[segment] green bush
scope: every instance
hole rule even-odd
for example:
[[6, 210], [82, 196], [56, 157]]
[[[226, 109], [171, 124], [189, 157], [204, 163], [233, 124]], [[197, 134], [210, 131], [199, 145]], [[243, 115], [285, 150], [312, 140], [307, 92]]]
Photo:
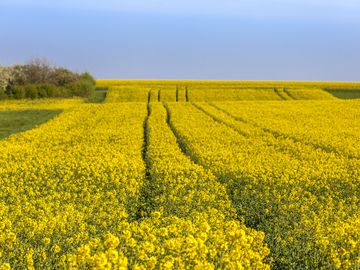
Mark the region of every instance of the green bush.
[[48, 86], [50, 85], [44, 84], [40, 84], [42, 85], [37, 85], [37, 89], [39, 98], [44, 98], [48, 97]]
[[79, 81], [71, 84], [67, 87], [70, 89], [73, 96], [86, 97], [88, 97], [94, 94], [95, 88], [95, 86], [91, 81], [82, 79], [82, 80]]
[[6, 99], [8, 97], [6, 93], [2, 90], [0, 88], [0, 100]]
[[69, 84], [73, 83], [79, 80], [80, 76], [77, 74], [66, 69], [62, 68], [57, 68], [53, 70], [48, 81], [49, 83], [54, 84], [57, 86], [65, 86]]
[[49, 65], [47, 61], [41, 60], [34, 60], [25, 65], [15, 65], [11, 67], [0, 67], [0, 99], [9, 98], [14, 98], [18, 99], [27, 98], [35, 99], [37, 98], [60, 97], [64, 98], [76, 96], [83, 97], [88, 97], [93, 95], [96, 83], [94, 78], [87, 72], [80, 74], [61, 67], [56, 67]]
[[37, 85], [38, 93], [39, 98], [54, 97], [67, 97], [68, 95], [64, 94], [69, 91], [67, 91], [62, 88], [52, 84], [39, 84], [41, 85]]
[[84, 73], [82, 73], [80, 77], [82, 79], [80, 80], [85, 80], [90, 82], [91, 84], [95, 85], [96, 83], [95, 79], [94, 78], [90, 73], [86, 72]]
[[36, 85], [30, 84], [32, 85], [26, 85], [25, 88], [25, 94], [26, 98], [28, 98], [35, 99], [39, 97], [38, 93], [38, 89]]
[[12, 96], [13, 98], [17, 99], [21, 99], [25, 98], [26, 94], [26, 91], [24, 86], [18, 85], [16, 85], [12, 87], [12, 92], [11, 90]]

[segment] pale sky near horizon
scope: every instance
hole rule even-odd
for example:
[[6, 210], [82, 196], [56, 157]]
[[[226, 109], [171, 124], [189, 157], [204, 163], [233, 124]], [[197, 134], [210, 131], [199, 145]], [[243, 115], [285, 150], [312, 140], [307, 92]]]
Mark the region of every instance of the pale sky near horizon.
[[99, 78], [158, 79], [231, 79], [260, 80], [307, 80], [360, 81], [360, 1], [348, 0], [194, 0], [105, 0], [101, 1], [95, 0], [0, 0], [0, 7], [0, 65], [10, 65], [16, 63], [23, 63], [33, 58], [47, 58], [52, 64], [61, 65], [79, 71], [88, 70]]

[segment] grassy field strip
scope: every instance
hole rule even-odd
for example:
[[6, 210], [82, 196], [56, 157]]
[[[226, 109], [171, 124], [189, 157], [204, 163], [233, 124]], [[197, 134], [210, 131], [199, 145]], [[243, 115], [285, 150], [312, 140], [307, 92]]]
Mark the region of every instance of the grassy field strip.
[[[272, 256], [275, 261], [274, 268], [304, 269], [329, 268], [352, 268], [358, 266], [359, 246], [353, 244], [358, 239], [359, 225], [358, 213], [359, 203], [359, 161], [324, 153], [324, 157], [319, 159], [317, 151], [304, 154], [308, 159], [297, 159], [279, 151], [275, 148], [267, 145], [257, 138], [247, 138], [226, 126], [217, 122], [189, 104], [169, 103], [173, 123], [176, 129], [181, 135], [188, 147], [199, 158], [201, 163], [219, 177], [227, 187], [229, 196], [238, 212], [239, 216], [244, 216], [247, 225], [266, 232], [266, 241], [269, 245]], [[339, 232], [335, 234], [328, 229]]]
[[132, 103], [121, 105], [85, 105], [63, 113], [59, 116], [35, 129], [12, 136], [0, 143], [0, 183], [1, 187], [0, 200], [1, 223], [0, 244], [2, 254], [0, 261], [9, 263], [14, 269], [35, 268], [40, 269], [63, 268], [70, 267], [67, 254], [94, 237], [105, 234], [109, 231], [117, 231], [120, 225], [127, 222], [128, 216], [137, 210], [137, 197], [145, 175], [145, 170], [141, 154], [143, 138], [143, 128], [142, 123], [146, 113], [145, 105]]
[[99, 89], [101, 90], [95, 90], [95, 92], [85, 101], [88, 103], [103, 103], [105, 101], [107, 94], [107, 90]]
[[310, 145], [328, 152], [333, 152], [351, 158], [360, 159], [360, 148], [358, 147], [360, 140], [360, 115], [357, 109], [360, 105], [359, 101], [349, 101], [337, 102], [335, 107], [326, 101], [316, 102], [306, 102], [279, 105], [274, 103], [264, 106], [261, 104], [253, 104], [217, 103], [213, 105], [240, 121], [246, 121], [260, 127], [278, 137], [289, 138], [295, 141]]
[[360, 97], [360, 89], [353, 90], [349, 90], [343, 89], [345, 90], [337, 89], [327, 89], [325, 90], [334, 96], [338, 98], [345, 99], [359, 99]]
[[0, 109], [0, 139], [3, 139], [11, 135], [16, 133], [25, 131], [38, 126], [44, 123], [50, 119], [58, 115], [63, 111], [59, 110], [21, 110], [1, 111]]

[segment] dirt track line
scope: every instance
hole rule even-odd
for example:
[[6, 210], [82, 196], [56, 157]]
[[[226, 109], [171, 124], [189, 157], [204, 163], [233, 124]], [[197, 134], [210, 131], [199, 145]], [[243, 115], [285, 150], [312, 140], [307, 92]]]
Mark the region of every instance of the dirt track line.
[[233, 115], [227, 111], [211, 103], [207, 103], [210, 105], [226, 114], [237, 121], [241, 121], [241, 122], [249, 124], [256, 128], [258, 128], [265, 132], [272, 134], [275, 138], [284, 139], [288, 139], [296, 143], [300, 143], [322, 151], [327, 153], [331, 153], [351, 159], [360, 159], [357, 157], [352, 155], [348, 155], [339, 151], [333, 147], [326, 145], [309, 142], [307, 142], [299, 138], [293, 136], [287, 135], [283, 133], [269, 128], [263, 127], [258, 124]]

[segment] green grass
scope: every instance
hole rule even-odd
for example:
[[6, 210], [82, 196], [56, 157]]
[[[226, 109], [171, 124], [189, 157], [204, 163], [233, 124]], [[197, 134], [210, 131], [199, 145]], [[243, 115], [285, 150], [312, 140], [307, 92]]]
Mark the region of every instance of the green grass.
[[360, 88], [359, 90], [351, 89], [348, 90], [344, 89], [338, 89], [340, 90], [332, 89], [326, 89], [326, 91], [330, 93], [334, 96], [341, 99], [359, 99], [360, 97]]
[[107, 94], [107, 90], [105, 89], [97, 89], [92, 96], [90, 96], [87, 100], [88, 103], [100, 103], [104, 102], [105, 99]]
[[4, 139], [12, 134], [28, 130], [33, 128], [47, 121], [62, 112], [61, 110], [16, 110], [12, 111], [0, 111], [0, 139]]

